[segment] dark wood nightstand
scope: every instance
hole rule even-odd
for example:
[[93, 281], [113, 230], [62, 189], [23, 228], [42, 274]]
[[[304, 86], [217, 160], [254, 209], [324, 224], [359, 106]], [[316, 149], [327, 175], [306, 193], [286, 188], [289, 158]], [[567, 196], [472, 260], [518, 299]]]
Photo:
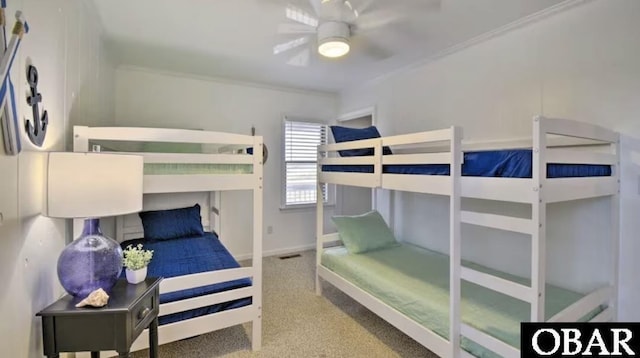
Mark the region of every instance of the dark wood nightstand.
[[132, 344], [145, 328], [149, 327], [149, 335], [150, 357], [156, 358], [158, 349], [157, 333], [158, 329], [159, 297], [159, 284], [162, 278], [148, 278], [143, 282], [136, 285], [127, 283], [125, 279], [119, 279], [111, 292], [108, 304], [101, 308], [75, 308], [75, 304], [80, 300], [68, 295], [63, 297], [37, 314], [42, 317], [43, 331], [43, 349], [46, 356], [52, 358], [58, 358], [60, 352], [70, 352], [91, 351], [92, 358], [99, 357], [99, 351], [114, 350], [118, 352], [121, 357], [129, 357], [129, 351]]

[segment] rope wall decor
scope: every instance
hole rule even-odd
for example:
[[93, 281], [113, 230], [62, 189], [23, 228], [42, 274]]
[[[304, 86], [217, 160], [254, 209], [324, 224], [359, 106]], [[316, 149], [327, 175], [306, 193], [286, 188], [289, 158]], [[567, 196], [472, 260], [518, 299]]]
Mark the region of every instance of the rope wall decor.
[[[3, 51], [0, 63], [0, 76], [2, 83], [0, 94], [0, 109], [4, 147], [7, 155], [15, 155], [19, 154], [22, 148], [20, 140], [20, 127], [16, 108], [16, 93], [10, 75], [10, 71], [17, 53], [24, 34], [28, 33], [29, 27], [21, 11], [15, 13], [16, 22], [12, 31], [10, 41], [7, 43], [6, 22], [5, 12], [6, 4], [6, 0], [0, 0], [0, 28], [2, 33], [0, 35], [0, 47]], [[44, 140], [44, 129], [40, 134]]]

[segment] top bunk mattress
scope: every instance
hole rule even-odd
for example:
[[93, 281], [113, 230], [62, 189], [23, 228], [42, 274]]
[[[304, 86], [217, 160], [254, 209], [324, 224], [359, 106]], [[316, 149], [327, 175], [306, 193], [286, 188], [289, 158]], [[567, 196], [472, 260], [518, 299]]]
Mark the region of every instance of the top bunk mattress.
[[[449, 257], [445, 255], [408, 244], [359, 254], [349, 254], [344, 246], [325, 249], [321, 258], [321, 264], [402, 313], [441, 336], [447, 338], [449, 333]], [[520, 322], [529, 321], [530, 311], [528, 303], [516, 299], [463, 280], [461, 289], [462, 293], [461, 309], [463, 321], [473, 327], [489, 334], [515, 347], [520, 347]], [[548, 319], [582, 297], [581, 294], [547, 284], [546, 291], [545, 313]], [[530, 285], [529, 280], [487, 268], [476, 264], [465, 262], [464, 266], [523, 284]], [[498, 357], [498, 355], [463, 337], [462, 347], [477, 357]]]
[[[153, 258], [148, 266], [148, 276], [168, 278], [189, 274], [241, 267], [219, 240], [215, 234], [207, 232], [203, 235], [163, 240], [155, 240], [135, 239], [122, 242], [121, 246], [125, 248], [129, 245], [143, 244], [145, 249], [154, 251]], [[174, 292], [160, 294], [160, 303], [167, 303], [248, 286], [252, 284], [250, 279], [246, 278]], [[241, 299], [159, 317], [159, 324], [161, 325], [251, 304], [251, 297]]]
[[[464, 153], [464, 162], [462, 166], [462, 176], [521, 178], [532, 178], [532, 149], [515, 149], [512, 150], [476, 151]], [[604, 176], [611, 176], [611, 167], [607, 165], [567, 164], [558, 164], [548, 163], [547, 168], [547, 178], [585, 177]], [[392, 174], [437, 175], [449, 175], [450, 169], [448, 164], [426, 164], [422, 165], [383, 165], [383, 173]], [[373, 173], [373, 165], [323, 165], [322, 170], [326, 172], [346, 172]]]
[[[195, 155], [202, 154], [218, 154], [215, 149], [203, 144], [193, 143], [146, 142], [119, 141], [101, 140], [92, 140], [91, 145], [97, 146], [100, 151], [148, 154], [182, 154], [187, 155], [191, 154]], [[144, 175], [198, 175], [221, 174], [253, 174], [253, 164], [247, 164], [203, 163], [176, 162], [159, 163], [144, 163]]]
[[144, 175], [203, 175], [210, 174], [253, 174], [252, 164], [218, 164], [179, 163], [144, 163]]

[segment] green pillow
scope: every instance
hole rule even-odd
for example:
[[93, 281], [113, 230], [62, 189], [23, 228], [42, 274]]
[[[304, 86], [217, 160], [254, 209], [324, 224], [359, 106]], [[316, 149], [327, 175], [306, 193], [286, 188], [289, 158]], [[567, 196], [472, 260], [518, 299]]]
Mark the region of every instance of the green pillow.
[[336, 225], [340, 236], [349, 253], [353, 254], [391, 247], [399, 245], [391, 231], [378, 211], [372, 211], [370, 212], [356, 216], [334, 216], [332, 219]]

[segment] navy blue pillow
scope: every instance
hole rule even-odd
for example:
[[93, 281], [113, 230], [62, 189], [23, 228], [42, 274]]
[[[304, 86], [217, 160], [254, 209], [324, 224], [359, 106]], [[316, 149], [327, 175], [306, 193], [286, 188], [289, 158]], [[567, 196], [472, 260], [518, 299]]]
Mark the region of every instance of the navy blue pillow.
[[[364, 139], [381, 138], [380, 134], [375, 126], [371, 126], [366, 128], [351, 128], [339, 126], [330, 126], [335, 142], [338, 143]], [[374, 154], [374, 148], [361, 148], [357, 149], [343, 150], [339, 151], [340, 156], [344, 157], [357, 156], [370, 156]], [[392, 154], [391, 149], [386, 145], [383, 149], [383, 155], [388, 155]]]
[[169, 239], [192, 236], [203, 235], [204, 231], [201, 221], [200, 210], [200, 205], [197, 204], [192, 207], [165, 210], [140, 212], [139, 215], [141, 219], [144, 231], [144, 235], [145, 239], [156, 240], [160, 240]]

